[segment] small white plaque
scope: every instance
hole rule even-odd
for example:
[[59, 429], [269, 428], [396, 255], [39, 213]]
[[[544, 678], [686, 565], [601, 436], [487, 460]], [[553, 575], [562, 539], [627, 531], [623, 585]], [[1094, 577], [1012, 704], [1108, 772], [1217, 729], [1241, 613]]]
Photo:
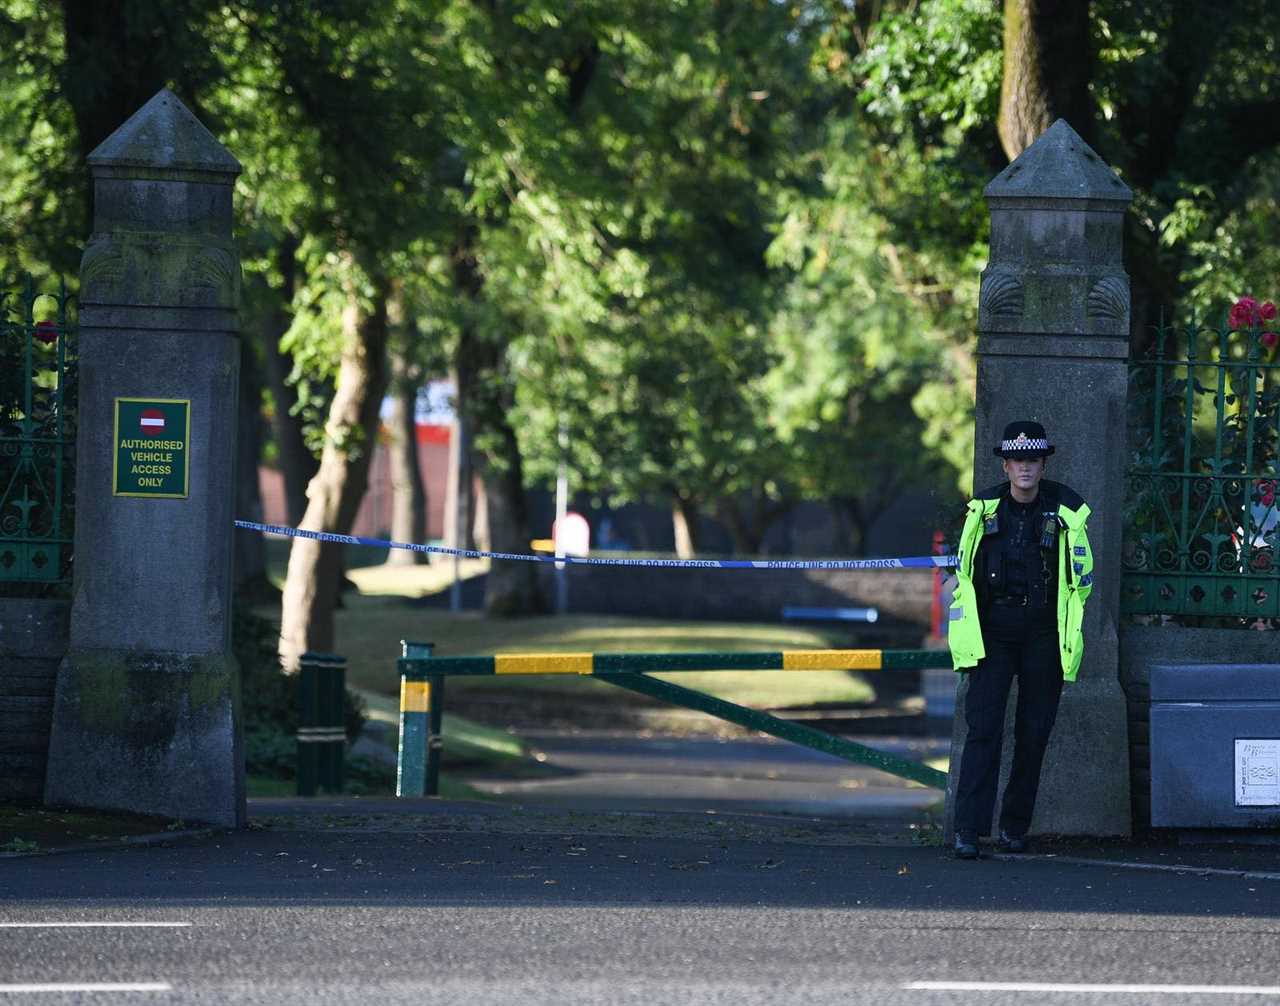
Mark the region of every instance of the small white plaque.
[[1267, 739], [1235, 739], [1235, 803], [1236, 807], [1251, 806], [1280, 806], [1280, 738]]

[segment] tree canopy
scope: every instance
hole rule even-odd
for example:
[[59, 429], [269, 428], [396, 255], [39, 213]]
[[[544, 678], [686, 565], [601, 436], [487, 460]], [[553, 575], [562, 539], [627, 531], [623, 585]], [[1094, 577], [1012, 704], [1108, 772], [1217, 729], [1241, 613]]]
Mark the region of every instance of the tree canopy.
[[[861, 551], [874, 518], [908, 488], [948, 496], [967, 485], [971, 460], [976, 298], [988, 227], [981, 187], [1057, 116], [1065, 116], [1136, 192], [1126, 231], [1137, 348], [1161, 309], [1219, 310], [1243, 292], [1272, 297], [1277, 254], [1267, 238], [1280, 182], [1277, 47], [1280, 9], [1268, 0], [883, 0], [683, 0], [657, 8], [639, 0], [408, 0], [111, 2], [0, 0], [0, 272], [74, 273], [90, 215], [86, 154], [160, 86], [171, 86], [245, 164], [235, 204], [246, 272], [244, 328], [269, 377], [257, 386], [299, 509], [309, 477], [333, 488], [332, 507], [309, 518], [339, 530], [364, 491], [363, 469], [395, 356], [399, 373], [455, 376], [496, 543], [527, 544], [525, 487], [548, 483], [566, 462], [575, 486], [614, 502], [647, 500], [674, 507], [694, 546], [699, 515], [719, 518], [742, 551], [758, 548], [771, 519], [803, 499], [829, 503], [843, 530], [833, 547]], [[528, 583], [510, 582], [494, 604], [528, 605]]]

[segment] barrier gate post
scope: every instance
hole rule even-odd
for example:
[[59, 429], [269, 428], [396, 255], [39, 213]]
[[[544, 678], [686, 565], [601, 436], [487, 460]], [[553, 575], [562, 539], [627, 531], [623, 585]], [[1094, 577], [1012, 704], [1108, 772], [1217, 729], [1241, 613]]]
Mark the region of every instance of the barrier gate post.
[[[414, 668], [401, 674], [400, 721], [396, 795], [400, 797], [438, 794], [439, 763], [443, 678]], [[423, 659], [432, 657], [433, 643], [402, 640], [402, 659]]]

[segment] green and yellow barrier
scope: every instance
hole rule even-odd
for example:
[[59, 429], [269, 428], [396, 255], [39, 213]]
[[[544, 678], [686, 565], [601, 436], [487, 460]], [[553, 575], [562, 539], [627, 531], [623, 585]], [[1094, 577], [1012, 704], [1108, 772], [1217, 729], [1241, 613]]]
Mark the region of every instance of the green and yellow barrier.
[[620, 687], [689, 708], [935, 788], [945, 788], [947, 775], [927, 765], [893, 755], [765, 713], [652, 677], [652, 673], [732, 670], [745, 671], [900, 670], [951, 667], [950, 654], [944, 650], [888, 650], [872, 649], [665, 653], [529, 653], [474, 657], [433, 657], [431, 644], [404, 642], [398, 666], [401, 676], [401, 734], [397, 792], [399, 796], [437, 795], [442, 739], [440, 735], [444, 681], [447, 676], [566, 674], [600, 677]]

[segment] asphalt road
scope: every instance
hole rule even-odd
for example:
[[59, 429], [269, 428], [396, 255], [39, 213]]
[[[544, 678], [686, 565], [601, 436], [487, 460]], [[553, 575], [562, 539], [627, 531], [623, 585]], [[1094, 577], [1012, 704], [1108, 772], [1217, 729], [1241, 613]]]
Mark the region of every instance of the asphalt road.
[[[578, 731], [572, 734], [524, 731], [521, 736], [557, 774], [527, 778], [467, 776], [467, 782], [487, 795], [528, 805], [602, 811], [679, 811], [731, 813], [784, 813], [860, 820], [876, 819], [901, 831], [902, 822], [928, 820], [927, 810], [941, 801], [943, 794], [825, 753], [770, 738], [646, 737], [599, 731]], [[951, 746], [948, 738], [877, 738], [867, 741], [871, 748], [915, 760], [947, 755]]]
[[[695, 819], [676, 829], [655, 818], [641, 835], [622, 817], [521, 835], [517, 812], [492, 812], [459, 831], [442, 819], [405, 818], [396, 825], [332, 815], [164, 847], [0, 860], [0, 1003], [242, 1003], [611, 1004], [940, 1003], [1218, 1003], [1279, 1001], [1280, 985], [1280, 881], [1135, 871], [1042, 859], [957, 863], [933, 847], [831, 843], [780, 822], [754, 822], [748, 831]], [[1048, 984], [1044, 991], [938, 988], [966, 982]], [[56, 983], [136, 985], [145, 990], [55, 991]]]

